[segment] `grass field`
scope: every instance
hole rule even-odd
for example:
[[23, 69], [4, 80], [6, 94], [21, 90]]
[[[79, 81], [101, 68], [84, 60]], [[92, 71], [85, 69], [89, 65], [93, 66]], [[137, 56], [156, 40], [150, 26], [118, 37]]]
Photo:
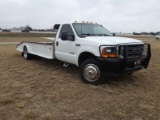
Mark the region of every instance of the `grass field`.
[[[47, 59], [38, 58], [28, 61], [24, 60], [20, 53], [15, 50], [15, 45], [0, 45], [0, 120], [61, 120], [73, 120], [71, 119], [80, 120], [88, 119], [91, 120], [160, 120], [160, 41], [156, 40], [152, 37], [139, 37], [138, 39], [151, 43], [152, 47], [152, 58], [148, 69], [139, 71], [130, 76], [126, 76], [117, 78], [109, 78], [104, 84], [97, 86], [89, 85], [81, 82], [78, 68], [72, 65], [67, 68], [63, 68], [63, 63], [58, 61], [46, 60]], [[30, 41], [42, 41], [45, 39], [34, 37], [26, 37], [0, 37], [0, 42], [17, 42], [29, 40]]]
[[55, 34], [49, 33], [42, 33], [44, 34], [40, 33], [29, 33], [25, 32], [27, 33], [23, 32], [25, 33], [10, 32], [0, 32], [0, 37], [55, 37]]

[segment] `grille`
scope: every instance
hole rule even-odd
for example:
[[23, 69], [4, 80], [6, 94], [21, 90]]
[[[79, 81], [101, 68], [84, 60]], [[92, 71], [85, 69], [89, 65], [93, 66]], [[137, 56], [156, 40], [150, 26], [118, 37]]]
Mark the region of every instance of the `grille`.
[[126, 51], [128, 59], [129, 58], [141, 57], [143, 53], [144, 46], [142, 45], [129, 45], [127, 46], [126, 47]]

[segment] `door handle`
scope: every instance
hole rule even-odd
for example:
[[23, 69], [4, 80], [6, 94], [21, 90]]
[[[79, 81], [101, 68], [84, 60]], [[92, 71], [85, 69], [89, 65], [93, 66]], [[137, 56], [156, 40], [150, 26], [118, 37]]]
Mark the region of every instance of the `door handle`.
[[80, 44], [76, 44], [76, 46], [82, 46]]
[[58, 46], [59, 42], [58, 44], [58, 40], [56, 43], [56, 46]]

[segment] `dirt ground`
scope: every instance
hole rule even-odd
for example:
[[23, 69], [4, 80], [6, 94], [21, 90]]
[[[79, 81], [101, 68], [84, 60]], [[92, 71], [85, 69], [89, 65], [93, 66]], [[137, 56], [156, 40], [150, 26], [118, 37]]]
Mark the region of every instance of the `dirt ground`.
[[[97, 86], [89, 85], [84, 83], [80, 80], [78, 68], [72, 65], [67, 68], [63, 68], [63, 63], [58, 61], [46, 60], [47, 59], [38, 58], [28, 61], [24, 60], [20, 53], [14, 49], [16, 45], [0, 45], [0, 120], [69, 120], [82, 120], [86, 119], [93, 120], [160, 120], [160, 41], [159, 41], [152, 37], [138, 37], [138, 39], [151, 43], [152, 47], [152, 57], [151, 61], [147, 70], [142, 70], [134, 73], [134, 75], [115, 78], [109, 78], [104, 84]], [[40, 38], [10, 37], [0, 37], [0, 41], [7, 42], [17, 42], [29, 40], [34, 41], [44, 41]]]

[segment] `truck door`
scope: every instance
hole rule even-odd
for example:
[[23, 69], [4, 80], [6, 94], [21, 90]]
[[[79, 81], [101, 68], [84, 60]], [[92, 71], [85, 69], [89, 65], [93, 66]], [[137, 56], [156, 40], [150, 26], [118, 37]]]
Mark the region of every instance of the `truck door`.
[[55, 45], [56, 43], [55, 48], [55, 55], [57, 59], [62, 61], [74, 64], [76, 64], [75, 59], [76, 61], [75, 57], [76, 59], [75, 42], [77, 41], [72, 41], [68, 39], [66, 40], [62, 40], [61, 38], [62, 32], [67, 32], [68, 35], [72, 35], [76, 36], [75, 35], [72, 28], [70, 24], [64, 24], [61, 28], [60, 33], [59, 31], [59, 36], [55, 38], [57, 39]]

